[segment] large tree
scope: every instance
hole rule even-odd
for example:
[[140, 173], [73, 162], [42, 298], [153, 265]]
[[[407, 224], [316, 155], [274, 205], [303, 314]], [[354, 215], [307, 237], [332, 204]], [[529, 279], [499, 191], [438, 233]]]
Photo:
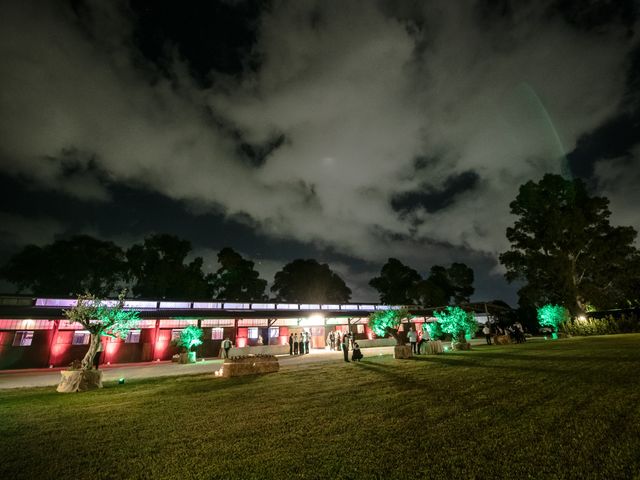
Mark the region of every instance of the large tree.
[[329, 268], [328, 264], [321, 264], [312, 259], [297, 259], [284, 266], [282, 270], [276, 273], [271, 291], [275, 294], [277, 301], [301, 303], [340, 303], [349, 302], [351, 291], [340, 277]]
[[148, 298], [193, 299], [203, 298], [211, 298], [212, 294], [211, 275], [205, 275], [202, 270], [203, 258], [197, 257], [187, 264], [186, 259], [192, 248], [190, 242], [171, 235], [158, 234], [147, 237], [143, 243], [132, 246], [126, 253], [130, 275], [133, 282], [132, 290], [135, 296]]
[[99, 240], [85, 235], [80, 235], [65, 239], [57, 240], [53, 243], [42, 247], [29, 245], [9, 259], [8, 263], [3, 267], [1, 273], [4, 278], [16, 285], [19, 291], [28, 291], [39, 296], [70, 296], [90, 291], [99, 296], [108, 296], [116, 292], [125, 278], [126, 269], [124, 251], [112, 242]]
[[468, 303], [474, 291], [473, 283], [474, 281], [474, 274], [473, 269], [462, 263], [452, 263], [449, 268], [437, 265], [433, 266], [427, 279], [420, 282], [415, 286], [414, 294], [415, 302], [427, 306], [444, 306], [452, 303], [457, 304]]
[[633, 243], [637, 233], [632, 227], [612, 227], [609, 222], [608, 200], [604, 197], [590, 196], [584, 183], [580, 180], [567, 180], [558, 175], [547, 174], [538, 183], [530, 181], [520, 187], [517, 197], [510, 205], [512, 214], [518, 217], [513, 226], [507, 229], [507, 237], [511, 244], [511, 249], [500, 255], [500, 261], [506, 268], [507, 281], [523, 281], [527, 283], [520, 290], [521, 304], [541, 306], [547, 303], [554, 303], [567, 307], [574, 316], [584, 311], [589, 303], [599, 308], [621, 306], [633, 301], [629, 285], [637, 279], [638, 252]]
[[221, 266], [216, 272], [213, 280], [216, 298], [225, 300], [236, 301], [261, 301], [266, 299], [265, 290], [267, 284], [266, 280], [259, 278], [259, 274], [254, 268], [254, 262], [245, 259], [231, 248], [225, 247], [217, 255], [218, 261]]
[[379, 276], [370, 280], [369, 285], [378, 291], [381, 303], [389, 305], [407, 305], [413, 303], [416, 285], [422, 280], [417, 271], [405, 265], [397, 259], [393, 258], [389, 258], [387, 262], [382, 268]]

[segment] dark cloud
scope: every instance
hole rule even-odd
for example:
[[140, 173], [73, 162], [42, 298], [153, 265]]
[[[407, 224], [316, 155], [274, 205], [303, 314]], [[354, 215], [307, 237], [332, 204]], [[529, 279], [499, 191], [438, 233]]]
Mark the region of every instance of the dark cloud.
[[394, 194], [391, 200], [391, 204], [394, 210], [405, 215], [413, 212], [418, 209], [423, 209], [429, 213], [433, 213], [443, 209], [455, 202], [458, 196], [474, 189], [478, 183], [480, 179], [479, 175], [474, 171], [468, 171], [446, 178], [439, 190], [427, 184], [422, 184], [418, 190], [411, 191]]
[[210, 86], [212, 81], [212, 73], [217, 72], [240, 76], [246, 69], [253, 70], [259, 67], [258, 58], [251, 55], [256, 38], [260, 15], [268, 2], [259, 0], [226, 1], [218, 2], [207, 1], [187, 6], [183, 3], [169, 0], [162, 0], [150, 2], [143, 0], [130, 0], [129, 5], [134, 17], [133, 38], [136, 46], [144, 57], [151, 61], [169, 78], [173, 75], [175, 55], [188, 64], [190, 73], [203, 86]]

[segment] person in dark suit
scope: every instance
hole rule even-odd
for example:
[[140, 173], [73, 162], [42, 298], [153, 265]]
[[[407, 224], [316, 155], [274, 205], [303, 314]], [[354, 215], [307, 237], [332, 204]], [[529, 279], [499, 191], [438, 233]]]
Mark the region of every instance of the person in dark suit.
[[290, 355], [293, 355], [293, 347], [294, 339], [293, 334], [290, 334], [289, 339], [290, 351]]
[[358, 343], [354, 342], [352, 357], [352, 361], [357, 361], [359, 362], [363, 357], [362, 352], [361, 354], [360, 348]]
[[347, 335], [342, 336], [342, 348], [344, 359], [345, 362], [349, 362], [348, 354], [349, 352], [349, 340]]

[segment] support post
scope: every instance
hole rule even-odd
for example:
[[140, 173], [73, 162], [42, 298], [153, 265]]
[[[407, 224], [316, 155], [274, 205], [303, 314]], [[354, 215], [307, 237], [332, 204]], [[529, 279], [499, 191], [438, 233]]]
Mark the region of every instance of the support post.
[[160, 320], [156, 318], [156, 323], [153, 341], [152, 356], [151, 360], [152, 362], [157, 359], [156, 358], [157, 345], [160, 327]]
[[54, 345], [56, 345], [58, 335], [59, 327], [60, 320], [54, 320], [54, 327], [53, 331], [49, 345], [49, 352], [47, 366], [51, 367], [52, 365], [53, 367], [53, 351]]

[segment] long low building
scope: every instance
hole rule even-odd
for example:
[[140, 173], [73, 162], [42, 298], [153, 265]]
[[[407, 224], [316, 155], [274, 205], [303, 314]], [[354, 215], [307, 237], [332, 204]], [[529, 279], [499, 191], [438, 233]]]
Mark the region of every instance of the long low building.
[[[357, 340], [375, 344], [377, 340], [367, 323], [370, 314], [378, 310], [398, 309], [403, 307], [374, 304], [327, 304], [208, 302], [137, 300], [126, 300], [125, 307], [139, 312], [141, 319], [136, 329], [130, 330], [125, 339], [104, 338], [103, 363], [143, 362], [169, 360], [179, 350], [171, 341], [178, 338], [182, 329], [190, 325], [201, 327], [204, 333], [203, 343], [198, 348], [198, 357], [214, 357], [219, 355], [222, 341], [228, 337], [238, 349], [282, 353], [286, 351], [290, 334], [299, 334], [305, 331], [311, 335], [311, 349], [324, 349], [330, 331], [351, 332]], [[76, 305], [75, 299], [34, 298], [24, 297], [0, 297], [0, 369], [63, 367], [84, 356], [91, 336], [81, 325], [65, 319], [63, 311]], [[415, 306], [407, 306], [413, 318], [411, 322], [417, 324], [433, 320], [433, 310]]]

